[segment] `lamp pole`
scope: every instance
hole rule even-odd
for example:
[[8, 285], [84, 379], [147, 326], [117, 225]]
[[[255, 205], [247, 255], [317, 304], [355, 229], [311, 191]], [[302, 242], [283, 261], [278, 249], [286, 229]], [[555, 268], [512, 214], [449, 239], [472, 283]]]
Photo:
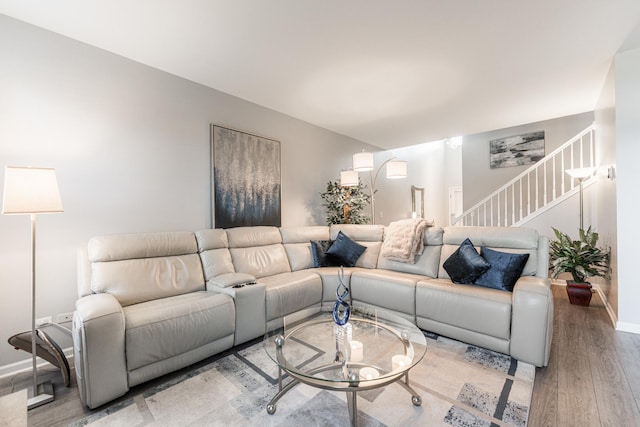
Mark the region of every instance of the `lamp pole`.
[[372, 224], [374, 225], [376, 224], [375, 211], [375, 194], [377, 190], [375, 188], [376, 182], [380, 172], [385, 165], [392, 160], [396, 159], [396, 157], [392, 157], [383, 162], [378, 168], [374, 176], [373, 174], [373, 170], [369, 170], [369, 175], [371, 198], [370, 203], [371, 207], [372, 219]]
[[583, 211], [583, 182], [585, 178], [583, 177], [581, 178], [577, 178], [579, 183], [579, 199], [580, 207], [579, 211], [580, 217], [580, 229], [583, 230], [583, 216], [584, 218]]

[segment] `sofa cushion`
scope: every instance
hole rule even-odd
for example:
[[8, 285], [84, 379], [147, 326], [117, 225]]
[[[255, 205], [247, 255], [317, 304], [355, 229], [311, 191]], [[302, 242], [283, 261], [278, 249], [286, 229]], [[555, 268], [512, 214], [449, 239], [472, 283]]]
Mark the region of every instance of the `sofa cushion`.
[[358, 259], [364, 252], [367, 248], [364, 246], [359, 244], [351, 239], [340, 230], [335, 240], [326, 252], [326, 254], [332, 256], [343, 265], [347, 267], [351, 267], [355, 266]]
[[310, 245], [313, 261], [313, 268], [325, 267], [338, 266], [340, 265], [340, 261], [329, 254], [326, 253], [334, 242], [330, 240], [310, 240]]
[[510, 340], [512, 294], [494, 289], [471, 285], [457, 285], [446, 279], [425, 279], [418, 282], [416, 286], [416, 317], [433, 320], [437, 322], [505, 340]]
[[266, 312], [267, 322], [315, 305], [319, 306], [322, 298], [322, 281], [319, 275], [313, 270], [300, 270], [300, 271], [284, 273], [262, 278], [260, 282], [265, 284], [266, 288]]
[[362, 303], [380, 307], [409, 315], [412, 319], [415, 315], [415, 287], [417, 282], [422, 279], [426, 279], [426, 277], [409, 274], [376, 269], [377, 270], [356, 269], [351, 273], [350, 284], [350, 290], [354, 303]]
[[482, 286], [503, 290], [511, 292], [516, 282], [520, 276], [529, 257], [528, 253], [522, 254], [518, 254], [495, 251], [485, 247], [481, 247], [482, 257], [491, 265], [490, 268], [475, 280], [475, 284]]
[[462, 243], [457, 250], [444, 261], [443, 267], [453, 282], [460, 284], [473, 284], [476, 279], [490, 268], [491, 265], [477, 252], [470, 239], [466, 238]]
[[272, 244], [272, 245], [248, 247], [236, 248], [230, 248], [231, 255], [236, 272], [246, 273], [258, 278], [264, 277], [291, 271], [287, 255], [282, 244]]
[[384, 235], [384, 226], [380, 225], [343, 224], [332, 224], [330, 227], [330, 235], [329, 239], [335, 240], [341, 231], [355, 241], [360, 242], [364, 241], [377, 242], [382, 242]]
[[201, 252], [207, 250], [224, 248], [228, 248], [229, 244], [226, 232], [224, 229], [206, 229], [204, 230], [196, 231], [195, 234], [198, 246], [198, 250]]
[[235, 271], [230, 252], [228, 248], [220, 248], [218, 249], [214, 249], [206, 250], [200, 253], [205, 279], [207, 281], [219, 275], [232, 273]]
[[413, 264], [391, 260], [381, 255], [378, 260], [377, 268], [388, 270], [415, 274], [437, 278], [440, 259], [441, 246], [425, 246], [422, 255], [417, 255]]
[[303, 270], [314, 266], [314, 260], [312, 254], [312, 249], [310, 241], [315, 240], [329, 240], [329, 226], [301, 226], [299, 227], [284, 227], [280, 229], [282, 239], [289, 261], [291, 271]]
[[[478, 247], [487, 247], [504, 252], [517, 253], [526, 253], [530, 255], [521, 275], [547, 277], [548, 267], [545, 262], [539, 263], [538, 254], [539, 235], [535, 229], [520, 227], [485, 227], [463, 226], [461, 227], [444, 227], [441, 263], [448, 258], [450, 254], [454, 252], [464, 239], [468, 238]], [[438, 277], [449, 278], [441, 264], [439, 270]], [[544, 271], [537, 271], [542, 267]]]
[[198, 252], [195, 236], [193, 232], [156, 232], [154, 233], [138, 233], [97, 236], [90, 239], [88, 243], [88, 257], [90, 262], [106, 262], [133, 259], [194, 254]]
[[370, 269], [376, 269], [379, 255], [382, 244], [382, 242], [359, 241], [358, 243], [366, 248], [362, 255], [357, 259], [355, 266], [358, 267]]
[[133, 259], [105, 262], [94, 262], [92, 266], [91, 289], [96, 293], [111, 293], [124, 306], [138, 303], [192, 292], [205, 289], [205, 284], [201, 262], [197, 253], [188, 255]]
[[127, 366], [128, 372], [156, 362], [164, 360], [193, 350], [226, 336], [233, 335], [235, 327], [235, 310], [233, 300], [230, 296], [219, 293], [202, 291], [150, 301], [125, 307], [124, 312], [126, 329], [125, 333]]
[[280, 231], [277, 227], [267, 226], [251, 226], [249, 227], [239, 227], [227, 229], [225, 230], [226, 232], [230, 248], [243, 248], [276, 244], [282, 244], [282, 239]]

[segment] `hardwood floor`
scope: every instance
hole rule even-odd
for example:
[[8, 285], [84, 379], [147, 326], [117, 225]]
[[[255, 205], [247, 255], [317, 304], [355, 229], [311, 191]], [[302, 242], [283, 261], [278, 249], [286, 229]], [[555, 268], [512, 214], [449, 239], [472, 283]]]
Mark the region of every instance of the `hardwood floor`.
[[601, 299], [594, 293], [590, 307], [575, 306], [570, 304], [564, 287], [553, 286], [554, 302], [554, 333], [549, 366], [537, 369], [528, 426], [640, 426], [640, 335], [615, 331]]
[[[601, 299], [594, 293], [590, 307], [570, 306], [564, 287], [553, 286], [555, 308], [554, 313], [554, 334], [549, 367], [537, 369], [529, 420], [529, 427], [602, 426], [640, 426], [640, 335], [614, 331]], [[60, 373], [52, 369], [39, 369], [39, 377], [47, 377], [53, 381], [56, 392], [56, 400], [52, 403], [30, 411], [28, 415], [29, 426], [63, 426], [92, 412], [80, 404], [74, 377], [70, 389], [63, 386]], [[31, 379], [29, 372], [0, 380], [0, 396], [25, 388]], [[137, 392], [153, 385], [152, 381], [136, 388]], [[165, 381], [165, 377], [156, 381]]]

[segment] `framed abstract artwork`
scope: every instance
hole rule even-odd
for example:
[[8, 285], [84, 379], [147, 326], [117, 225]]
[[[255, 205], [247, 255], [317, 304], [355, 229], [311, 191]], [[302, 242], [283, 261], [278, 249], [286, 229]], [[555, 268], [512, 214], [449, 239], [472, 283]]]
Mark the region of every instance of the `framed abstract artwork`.
[[534, 164], [545, 156], [545, 135], [544, 131], [539, 131], [521, 135], [492, 140], [490, 142], [490, 168], [498, 168]]
[[213, 223], [215, 228], [228, 228], [244, 226], [281, 226], [281, 150], [279, 141], [236, 130], [211, 124], [212, 179]]

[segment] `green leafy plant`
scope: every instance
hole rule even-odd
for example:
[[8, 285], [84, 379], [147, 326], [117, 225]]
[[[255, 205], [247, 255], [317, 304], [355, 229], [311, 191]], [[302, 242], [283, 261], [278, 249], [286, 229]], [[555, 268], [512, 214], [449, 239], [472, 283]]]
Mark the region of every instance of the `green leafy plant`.
[[329, 181], [326, 187], [326, 191], [320, 194], [323, 200], [323, 205], [326, 210], [326, 219], [328, 224], [367, 224], [370, 220], [370, 216], [364, 213], [365, 208], [370, 202], [370, 195], [365, 193], [366, 186], [360, 180], [357, 187], [344, 187], [340, 185], [339, 181]]
[[550, 242], [550, 268], [552, 277], [556, 278], [560, 273], [570, 273], [574, 281], [580, 283], [584, 283], [587, 277], [598, 277], [609, 278], [610, 266], [609, 262], [610, 254], [610, 250], [605, 250], [597, 247], [597, 242], [600, 235], [589, 227], [587, 230], [579, 229], [579, 240], [573, 240], [566, 234], [554, 228], [553, 229], [557, 240]]

